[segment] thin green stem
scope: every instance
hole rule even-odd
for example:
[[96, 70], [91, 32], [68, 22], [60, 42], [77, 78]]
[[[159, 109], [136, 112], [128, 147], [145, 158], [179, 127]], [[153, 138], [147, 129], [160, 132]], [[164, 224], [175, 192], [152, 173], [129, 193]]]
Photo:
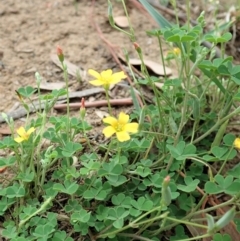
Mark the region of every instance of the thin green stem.
[[21, 220], [18, 226], [18, 231], [20, 231], [21, 227], [29, 220], [33, 217], [37, 215], [43, 211], [45, 211], [45, 210], [47, 207], [55, 197], [49, 197], [41, 206], [39, 209], [27, 217], [25, 219]]
[[67, 105], [67, 116], [66, 125], [67, 141], [69, 141], [71, 127], [70, 126], [70, 110], [69, 101], [70, 103], [69, 96], [69, 81], [67, 69], [67, 65], [62, 62], [61, 62], [64, 75], [64, 79], [66, 84], [66, 89]]
[[112, 110], [111, 106], [110, 101], [108, 90], [108, 88], [105, 88], [105, 92], [107, 101], [109, 114], [112, 115]]
[[226, 164], [229, 159], [228, 159], [234, 147], [235, 146], [232, 146], [228, 153], [228, 154], [225, 159], [222, 165], [221, 166], [221, 167], [218, 172], [217, 175], [221, 174], [221, 173], [223, 170]]
[[239, 107], [231, 113], [221, 119], [218, 119], [218, 120], [215, 125], [214, 125], [207, 131], [202, 135], [196, 139], [192, 142], [194, 144], [200, 141], [206, 137], [219, 127], [219, 126], [227, 120], [234, 116], [235, 115], [239, 113], [240, 113], [240, 107]]

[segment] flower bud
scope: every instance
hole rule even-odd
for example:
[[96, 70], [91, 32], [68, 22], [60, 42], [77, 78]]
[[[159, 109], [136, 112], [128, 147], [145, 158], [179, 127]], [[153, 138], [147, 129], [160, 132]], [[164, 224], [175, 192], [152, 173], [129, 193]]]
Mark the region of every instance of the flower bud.
[[134, 42], [133, 45], [135, 49], [138, 53], [141, 53], [141, 49], [140, 45], [136, 42]]
[[85, 100], [83, 97], [81, 100], [80, 115], [80, 116], [83, 121], [86, 113], [85, 104]]
[[219, 230], [223, 228], [225, 226], [232, 221], [236, 213], [235, 207], [234, 207], [229, 210], [217, 221], [215, 227], [216, 225], [217, 230]]
[[41, 81], [41, 77], [39, 73], [37, 72], [36, 71], [35, 76], [38, 87], [40, 85]]
[[116, 26], [115, 25], [112, 12], [112, 5], [110, 1], [108, 1], [108, 14], [109, 22], [112, 27]]
[[2, 166], [4, 167], [0, 167], [0, 173], [4, 173], [7, 168], [7, 166]]
[[165, 178], [164, 179], [162, 186], [162, 201], [161, 199], [163, 205], [169, 206], [171, 202], [172, 197], [171, 196], [171, 190], [169, 186], [170, 180], [170, 176], [168, 176]]
[[57, 55], [58, 57], [60, 62], [63, 63], [64, 59], [64, 56], [62, 48], [59, 46], [57, 46], [56, 53], [57, 51]]

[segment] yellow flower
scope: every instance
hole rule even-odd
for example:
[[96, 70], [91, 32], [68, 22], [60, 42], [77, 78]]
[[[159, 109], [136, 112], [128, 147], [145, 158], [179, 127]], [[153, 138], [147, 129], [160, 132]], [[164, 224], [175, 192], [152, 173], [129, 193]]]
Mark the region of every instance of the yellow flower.
[[35, 128], [31, 127], [27, 132], [24, 127], [20, 127], [17, 131], [17, 133], [19, 136], [13, 139], [17, 142], [20, 143], [24, 141], [27, 141], [29, 138], [32, 132], [33, 133], [35, 130]]
[[180, 48], [173, 48], [173, 51], [172, 52], [176, 55], [180, 55], [181, 51]]
[[235, 148], [240, 149], [240, 138], [237, 138], [235, 139], [233, 144]]
[[123, 79], [127, 77], [124, 73], [123, 71], [119, 72], [113, 74], [111, 69], [106, 70], [99, 73], [92, 69], [90, 69], [89, 68], [88, 73], [97, 79], [95, 79], [91, 81], [89, 81], [92, 85], [97, 86], [102, 86], [106, 89], [109, 89], [109, 86], [112, 84], [116, 84], [122, 80]]
[[117, 138], [121, 143], [130, 139], [130, 137], [129, 133], [137, 133], [138, 131], [139, 124], [137, 123], [128, 123], [129, 119], [129, 115], [126, 114], [122, 112], [119, 115], [118, 119], [115, 118], [110, 116], [103, 119], [103, 122], [108, 124], [111, 125], [103, 129], [103, 133], [107, 138], [112, 136], [112, 135], [116, 133]]

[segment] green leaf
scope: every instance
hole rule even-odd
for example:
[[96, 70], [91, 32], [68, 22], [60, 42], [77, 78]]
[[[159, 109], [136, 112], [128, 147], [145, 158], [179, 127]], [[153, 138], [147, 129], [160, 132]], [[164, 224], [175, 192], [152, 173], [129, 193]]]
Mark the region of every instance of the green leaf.
[[8, 208], [10, 206], [16, 202], [16, 200], [14, 198], [10, 199], [6, 197], [2, 197], [0, 200], [0, 215], [3, 215]]
[[227, 194], [234, 195], [238, 194], [239, 192], [240, 181], [238, 180], [235, 181], [229, 185], [226, 189], [225, 193]]
[[208, 162], [218, 161], [219, 160], [215, 157], [210, 155], [205, 155], [204, 154], [203, 159]]
[[229, 149], [230, 152], [228, 152], [224, 155], [223, 155], [221, 159], [224, 160], [231, 160], [237, 156], [237, 151], [234, 149]]
[[88, 234], [89, 229], [89, 225], [86, 223], [81, 223], [77, 222], [76, 224], [75, 222], [73, 229], [75, 232], [79, 232], [81, 235], [82, 236], [86, 236], [84, 235]]
[[5, 237], [9, 239], [12, 239], [17, 237], [18, 235], [16, 231], [16, 227], [8, 226], [5, 228], [7, 229], [3, 229], [2, 233], [3, 237]]
[[111, 188], [109, 184], [107, 182], [102, 185], [102, 183], [101, 181], [97, 181], [94, 186], [94, 188], [90, 188], [90, 189], [83, 192], [83, 196], [85, 199], [89, 199], [104, 200], [108, 194], [111, 190]]
[[136, 172], [139, 176], [144, 177], [146, 177], [151, 174], [151, 169], [147, 167], [138, 166], [136, 170]]
[[192, 196], [186, 193], [181, 193], [181, 195], [177, 198], [177, 202], [179, 203], [181, 209], [186, 211], [189, 212], [195, 205], [195, 198]]
[[223, 147], [215, 146], [211, 149], [212, 154], [216, 157], [220, 159], [228, 152], [228, 148], [227, 147]]
[[240, 234], [240, 219], [239, 218], [235, 218], [234, 221], [236, 225], [237, 229], [237, 230]]
[[22, 96], [28, 98], [29, 98], [36, 92], [36, 88], [35, 90], [34, 88], [30, 86], [25, 86], [27, 87], [22, 87], [18, 89], [18, 93]]
[[123, 227], [124, 223], [124, 219], [120, 218], [119, 219], [113, 222], [113, 226], [117, 229], [121, 229]]
[[112, 220], [116, 220], [113, 222], [113, 226], [118, 229], [122, 228], [124, 224], [124, 218], [128, 216], [129, 215], [129, 211], [124, 209], [123, 207], [116, 207], [114, 208], [110, 208], [108, 212], [108, 219]]
[[127, 178], [125, 176], [121, 175], [117, 176], [118, 175], [107, 175], [106, 177], [109, 182], [109, 184], [115, 187], [119, 186], [126, 182], [127, 182]]
[[206, 34], [203, 39], [206, 41], [216, 43], [216, 39], [213, 35], [209, 34]]
[[236, 187], [240, 184], [236, 182], [233, 182], [233, 176], [229, 175], [224, 178], [224, 177], [220, 175], [216, 175], [214, 178], [216, 182], [212, 182], [208, 181], [205, 185], [204, 189], [206, 192], [207, 193], [212, 194], [216, 194], [222, 192], [231, 194], [233, 193], [235, 194]]
[[224, 63], [225, 61], [225, 59], [221, 58], [215, 58], [213, 61], [213, 65], [218, 68], [218, 67]]
[[75, 154], [74, 153], [83, 149], [82, 145], [78, 143], [71, 142], [67, 142], [64, 148], [62, 148], [62, 153], [64, 157], [71, 157]]
[[164, 32], [164, 36], [167, 41], [170, 42], [180, 43], [181, 41], [181, 37], [178, 35], [173, 35], [169, 37], [167, 37], [167, 36]]
[[236, 178], [240, 179], [240, 163], [239, 163], [230, 170], [228, 170], [227, 175], [231, 175]]
[[184, 180], [186, 184], [186, 186], [181, 184], [177, 185], [177, 187], [179, 190], [189, 193], [187, 192], [192, 192], [196, 189], [198, 184], [199, 184], [200, 181], [197, 179], [193, 180], [192, 177], [188, 176], [184, 178]]
[[222, 75], [226, 76], [230, 76], [229, 70], [228, 69], [225, 65], [222, 65], [217, 68], [219, 69], [217, 69], [219, 74]]
[[167, 147], [170, 151], [172, 156], [175, 158], [176, 158], [182, 155], [183, 153], [183, 151], [185, 147], [185, 143], [184, 141], [180, 141], [175, 148], [173, 145], [167, 145]]
[[150, 211], [153, 207], [153, 202], [150, 200], [148, 200], [144, 197], [139, 197], [137, 201], [133, 200], [131, 202], [132, 206], [137, 209], [139, 210], [146, 211]]
[[35, 229], [33, 233], [33, 236], [37, 237], [39, 239], [41, 238], [46, 239], [47, 239], [51, 236], [49, 235], [55, 231], [55, 230], [52, 226], [52, 225], [48, 223], [44, 225], [38, 225]]
[[53, 187], [53, 189], [67, 194], [72, 195], [78, 190], [79, 186], [77, 183], [78, 182], [72, 182], [69, 180], [65, 180], [64, 182], [64, 186], [60, 183], [55, 183]]
[[117, 206], [121, 204], [125, 198], [125, 195], [122, 193], [117, 194], [119, 195], [113, 195], [112, 198], [112, 203]]
[[196, 39], [196, 35], [193, 33], [188, 33], [188, 34], [181, 37], [181, 42], [188, 42], [192, 41]]
[[161, 28], [165, 28], [170, 27], [173, 25], [169, 22], [157, 11], [147, 2], [149, 1], [143, 0], [139, 0], [140, 3], [141, 1], [141, 3], [146, 9], [149, 13], [155, 20]]
[[213, 241], [232, 241], [232, 240], [229, 234], [224, 234], [216, 233], [218, 234], [214, 234], [213, 239]]
[[228, 33], [224, 33], [222, 36], [217, 38], [216, 43], [224, 43], [229, 41], [230, 39], [231, 41], [232, 35], [229, 31]]
[[175, 228], [175, 236], [172, 235], [170, 238], [170, 241], [175, 241], [183, 239], [187, 239], [190, 238], [186, 235], [184, 230], [185, 230], [183, 226], [181, 225], [177, 225]]
[[234, 137], [236, 136], [230, 133], [228, 134], [226, 134], [223, 138], [223, 143], [228, 146], [232, 147], [234, 141], [236, 137]]
[[9, 186], [6, 190], [6, 197], [11, 198], [21, 197], [25, 196], [25, 188], [16, 183], [15, 182], [13, 186]]
[[209, 181], [205, 183], [204, 189], [206, 193], [212, 194], [216, 194], [222, 192], [222, 190], [219, 186], [215, 185], [217, 184]]
[[16, 156], [9, 156], [11, 157], [4, 158], [0, 158], [0, 167], [11, 166], [15, 164], [16, 162]]
[[207, 69], [205, 68], [215, 70], [216, 68], [212, 63], [210, 60], [205, 60], [201, 61], [198, 65], [198, 67], [201, 69]]
[[80, 210], [79, 212], [75, 212], [71, 215], [71, 219], [73, 222], [77, 222], [78, 221], [82, 223], [87, 223], [89, 221], [91, 214], [92, 213], [88, 212], [84, 209]]
[[52, 237], [51, 241], [74, 241], [71, 237], [67, 237], [67, 235], [65, 231], [57, 231], [53, 234], [55, 235]]
[[22, 172], [18, 174], [20, 175], [16, 176], [24, 182], [32, 182], [34, 178], [34, 174], [35, 175], [32, 171], [31, 173], [31, 169], [29, 168], [28, 167], [24, 173], [22, 173]]
[[66, 204], [64, 208], [66, 212], [79, 211], [83, 208], [82, 207], [77, 200], [73, 200], [69, 199], [67, 205]]

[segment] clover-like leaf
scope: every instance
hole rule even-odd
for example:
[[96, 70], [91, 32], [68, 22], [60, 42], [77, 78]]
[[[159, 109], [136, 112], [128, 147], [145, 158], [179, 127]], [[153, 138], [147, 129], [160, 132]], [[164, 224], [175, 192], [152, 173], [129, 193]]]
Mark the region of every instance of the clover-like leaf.
[[72, 182], [69, 180], [65, 180], [63, 185], [60, 183], [55, 183], [53, 187], [53, 189], [67, 194], [72, 195], [78, 190], [79, 186], [77, 183], [78, 182]]
[[18, 93], [22, 96], [28, 98], [30, 98], [37, 90], [30, 86], [25, 86], [27, 87], [22, 87], [18, 89]]
[[78, 222], [76, 221], [83, 223], [87, 223], [89, 221], [91, 214], [91, 213], [86, 211], [85, 209], [81, 209], [81, 210], [77, 212], [73, 212], [72, 216], [71, 214], [71, 220], [74, 222]]
[[192, 192], [196, 189], [198, 184], [199, 184], [200, 181], [197, 179], [193, 180], [192, 177], [188, 177], [190, 176], [186, 177], [185, 176], [184, 180], [186, 184], [186, 186], [181, 184], [177, 185], [177, 188], [182, 191], [187, 192]]
[[82, 146], [80, 143], [69, 142], [68, 141], [63, 149], [62, 147], [62, 152], [63, 156], [68, 157], [72, 157], [75, 152], [82, 150], [83, 147]]

